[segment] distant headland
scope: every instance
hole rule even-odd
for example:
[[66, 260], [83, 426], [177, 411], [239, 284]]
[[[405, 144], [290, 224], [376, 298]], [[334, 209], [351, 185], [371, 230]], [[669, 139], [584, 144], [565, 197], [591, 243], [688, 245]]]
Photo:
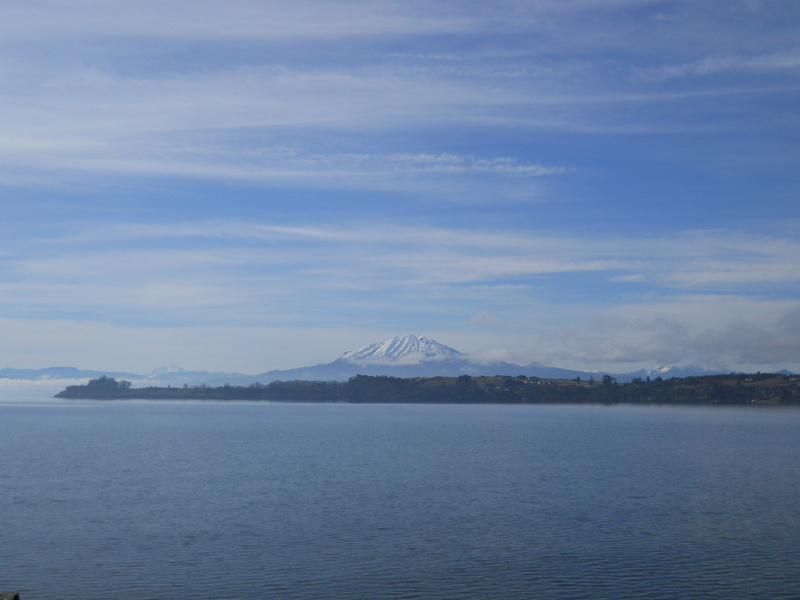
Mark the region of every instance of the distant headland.
[[135, 388], [127, 381], [104, 376], [90, 381], [84, 385], [72, 385], [57, 394], [56, 398], [100, 400], [191, 400], [376, 403], [459, 403], [536, 404], [648, 403], [671, 404], [800, 404], [800, 376], [777, 373], [766, 373], [717, 375], [664, 379], [660, 377], [641, 379], [620, 383], [607, 374], [599, 379], [545, 379], [521, 375], [516, 377], [502, 376], [417, 377], [411, 378], [357, 375], [344, 382], [334, 381], [276, 381], [266, 384], [255, 383], [245, 386], [224, 385], [216, 387], [205, 386], [159, 387], [155, 386]]

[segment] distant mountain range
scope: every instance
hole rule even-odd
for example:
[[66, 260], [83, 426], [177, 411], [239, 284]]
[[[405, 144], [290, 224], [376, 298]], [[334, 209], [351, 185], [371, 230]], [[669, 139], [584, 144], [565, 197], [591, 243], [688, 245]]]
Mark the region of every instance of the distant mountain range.
[[225, 372], [190, 371], [173, 365], [162, 367], [145, 375], [126, 372], [113, 372], [77, 369], [72, 367], [52, 367], [40, 370], [0, 368], [0, 379], [41, 381], [52, 380], [82, 380], [105, 376], [132, 381], [135, 386], [160, 385], [222, 385], [226, 383], [233, 385], [264, 384], [278, 380], [344, 381], [358, 374], [403, 377], [423, 377], [471, 375], [521, 375], [551, 379], [599, 379], [609, 374], [620, 382], [626, 382], [634, 379], [683, 377], [722, 374], [730, 372], [694, 367], [661, 366], [627, 373], [594, 372], [571, 370], [537, 364], [519, 365], [500, 361], [488, 363], [472, 360], [469, 355], [421, 335], [405, 335], [369, 345], [357, 350], [345, 352], [333, 362], [285, 370], [274, 370], [255, 375]]
[[268, 383], [275, 380], [346, 380], [357, 374], [368, 375], [383, 375], [401, 377], [423, 377], [471, 375], [523, 375], [551, 379], [600, 378], [608, 373], [622, 383], [639, 377], [643, 379], [659, 377], [666, 378], [720, 374], [728, 371], [717, 371], [696, 367], [661, 366], [629, 373], [592, 372], [571, 370], [537, 364], [521, 365], [500, 361], [493, 362], [475, 361], [468, 355], [424, 336], [406, 335], [368, 345], [358, 350], [346, 352], [333, 362], [302, 368], [271, 371], [246, 378], [245, 382]]

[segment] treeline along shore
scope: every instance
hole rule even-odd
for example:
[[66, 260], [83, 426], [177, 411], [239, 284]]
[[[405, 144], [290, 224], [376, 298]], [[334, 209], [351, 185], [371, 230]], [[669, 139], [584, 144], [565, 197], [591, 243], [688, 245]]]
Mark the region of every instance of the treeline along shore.
[[69, 386], [55, 397], [70, 399], [121, 400], [129, 399], [152, 400], [218, 400], [241, 401], [385, 403], [461, 403], [535, 404], [580, 403], [737, 404], [800, 404], [800, 376], [756, 373], [663, 379], [659, 378], [620, 383], [606, 375], [597, 380], [557, 380], [520, 376], [476, 376], [409, 378], [358, 375], [344, 382], [298, 381], [276, 381], [265, 385], [257, 383], [246, 386], [223, 385], [218, 387], [200, 386], [133, 388], [130, 382], [103, 376], [82, 385]]

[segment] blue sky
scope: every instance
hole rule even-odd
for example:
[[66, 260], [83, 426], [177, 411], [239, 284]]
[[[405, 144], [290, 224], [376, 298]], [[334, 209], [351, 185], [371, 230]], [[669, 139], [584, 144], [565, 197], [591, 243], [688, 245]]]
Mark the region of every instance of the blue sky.
[[0, 366], [34, 368], [57, 365], [145, 372], [171, 362], [190, 369], [258, 372], [330, 361], [345, 351], [396, 335], [419, 332], [477, 357], [622, 372], [657, 364], [698, 365], [740, 370], [800, 369], [800, 4], [793, 0], [658, 1], [638, 0], [359, 1], [183, 0], [6, 0], [0, 10]]

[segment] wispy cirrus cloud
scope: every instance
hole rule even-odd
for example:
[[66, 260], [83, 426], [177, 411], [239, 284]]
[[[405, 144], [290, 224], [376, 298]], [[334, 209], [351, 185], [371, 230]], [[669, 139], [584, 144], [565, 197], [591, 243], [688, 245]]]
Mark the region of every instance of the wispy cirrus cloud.
[[[487, 158], [470, 155], [416, 153], [390, 154], [364, 154], [342, 153], [321, 154], [305, 152], [299, 148], [259, 148], [251, 153], [240, 150], [233, 156], [224, 150], [200, 156], [189, 151], [181, 158], [164, 163], [157, 161], [131, 161], [128, 170], [141, 169], [146, 172], [158, 173], [160, 163], [164, 172], [198, 176], [246, 179], [277, 180], [291, 180], [297, 178], [341, 176], [359, 177], [364, 176], [489, 175], [520, 177], [539, 177], [561, 175], [570, 171], [569, 167], [527, 163], [512, 157], [493, 157]], [[110, 168], [114, 167], [114, 161], [99, 159], [90, 162], [98, 167], [104, 163]]]
[[31, 4], [21, 1], [9, 0], [0, 10], [0, 31], [5, 39], [37, 39], [45, 41], [92, 37], [101, 39], [138, 36], [154, 38], [211, 40], [220, 39], [275, 39], [310, 38], [319, 39], [364, 36], [447, 33], [470, 28], [470, 19], [447, 14], [421, 13], [407, 3], [381, 0], [368, 4], [344, 1], [334, 3], [317, 0], [259, 2], [252, 0], [232, 0], [223, 6], [208, 0], [198, 0], [192, 3], [192, 10], [187, 12], [185, 3], [178, 0], [124, 0], [111, 4], [95, 0], [83, 0], [67, 3], [52, 0]]
[[[580, 305], [599, 293], [593, 290], [603, 280], [606, 302], [627, 304], [665, 297], [747, 294], [754, 300], [796, 293], [799, 282], [795, 267], [800, 241], [795, 236], [769, 237], [725, 231], [691, 232], [677, 238], [612, 238], [584, 239], [515, 232], [482, 234], [466, 230], [389, 226], [375, 223], [356, 227], [291, 226], [221, 221], [198, 223], [110, 226], [6, 248], [6, 304], [19, 311], [28, 306], [59, 314], [71, 305], [77, 311], [88, 297], [108, 304], [106, 312], [112, 319], [115, 311], [161, 318], [208, 318], [226, 321], [233, 310], [248, 318], [264, 319], [269, 297], [289, 314], [291, 306], [316, 306], [321, 296], [344, 307], [362, 302], [354, 297], [366, 294], [375, 310], [396, 310], [404, 297], [459, 297], [457, 304], [494, 303], [499, 289], [512, 305], [545, 298], [539, 290], [547, 289], [550, 296], [574, 297], [569, 303]], [[189, 309], [204, 309], [193, 317]]]
[[[7, 36], [0, 65], [0, 151], [9, 183], [21, 169], [47, 169], [52, 182], [55, 170], [123, 174], [131, 176], [203, 176], [270, 181], [282, 175], [288, 179], [309, 172], [297, 161], [278, 161], [269, 149], [292, 144], [286, 129], [313, 131], [316, 138], [332, 144], [346, 132], [356, 136], [440, 127], [494, 127], [603, 134], [611, 132], [641, 133], [709, 127], [697, 118], [696, 100], [705, 96], [717, 103], [741, 93], [754, 94], [753, 86], [731, 85], [716, 89], [631, 89], [615, 60], [603, 58], [605, 52], [619, 52], [617, 39], [641, 39], [642, 33], [619, 16], [629, 10], [657, 24], [662, 6], [654, 2], [539, 4], [506, 1], [497, 11], [439, 9], [420, 11], [420, 3], [378, 2], [368, 7], [352, 2], [327, 3], [237, 2], [231, 7], [201, 1], [189, 15], [179, 2], [114, 4], [87, 2], [8, 3], [0, 12]], [[530, 42], [509, 47], [492, 45], [454, 52], [400, 52], [409, 42], [388, 49], [375, 41], [379, 35], [412, 36], [428, 49], [430, 35], [496, 36], [510, 25], [539, 39], [564, 19], [577, 24], [587, 15], [622, 28], [618, 36], [590, 34], [588, 25], [556, 47]], [[427, 156], [427, 173], [451, 174], [457, 170], [498, 174], [502, 165], [492, 156], [454, 163], [430, 140], [422, 140], [412, 152], [330, 152], [326, 161], [316, 152], [307, 152], [306, 162], [343, 170], [359, 155], [378, 155], [398, 168], [401, 156]], [[797, 49], [696, 59], [673, 66], [635, 67], [640, 76], [667, 78], [732, 69], [792, 70], [798, 61]], [[541, 173], [548, 168], [511, 154], [505, 173]], [[665, 119], [663, 110], [644, 112], [638, 107], [668, 103], [676, 107], [667, 114], [695, 115], [695, 119]], [[268, 139], [265, 164], [253, 153], [253, 137]], [[701, 15], [684, 8], [668, 18], [689, 22]], [[741, 113], [714, 125], [719, 129], [742, 126]], [[652, 45], [656, 49], [668, 32], [654, 29]], [[782, 93], [776, 85], [755, 87], [767, 95]], [[43, 52], [21, 52], [32, 44]], [[185, 47], [187, 37], [202, 45]], [[36, 180], [19, 174], [21, 184]], [[692, 49], [701, 42], [694, 40], [685, 44]], [[154, 68], [166, 61], [170, 68]]]
[[[203, 177], [272, 182], [310, 176], [316, 185], [333, 185], [335, 178], [408, 173], [448, 176], [457, 174], [525, 176], [553, 175], [565, 172], [565, 167], [532, 163], [514, 156], [475, 156], [426, 150], [430, 143], [420, 140], [418, 152], [343, 152], [334, 150], [341, 131], [391, 131], [399, 126], [420, 127], [427, 123], [458, 122], [482, 117], [488, 105], [511, 102], [517, 92], [501, 95], [460, 82], [404, 77], [378, 72], [300, 72], [274, 67], [235, 69], [229, 72], [154, 79], [128, 78], [92, 70], [58, 73], [50, 82], [6, 82], [1, 120], [0, 151], [9, 180], [25, 169], [41, 169], [61, 177], [95, 173], [99, 175]], [[313, 129], [332, 151], [304, 150], [286, 132], [286, 128]]]
[[[574, 366], [593, 364], [600, 368], [656, 362], [686, 363], [706, 355], [703, 364], [752, 365], [782, 356], [797, 337], [791, 325], [799, 280], [793, 272], [800, 241], [787, 233], [770, 237], [722, 230], [687, 232], [677, 238], [583, 238], [513, 232], [498, 233], [373, 223], [356, 226], [293, 226], [221, 221], [97, 226], [21, 245], [6, 243], [0, 308], [8, 318], [60, 322], [89, 320], [121, 333], [131, 327], [166, 328], [179, 326], [195, 332], [206, 326], [218, 331], [261, 330], [357, 321], [405, 331], [411, 322], [477, 354], [493, 346], [492, 357]], [[759, 344], [725, 346], [763, 335]]]
[[635, 73], [640, 77], [647, 80], [663, 80], [693, 76], [701, 76], [736, 71], [764, 72], [783, 71], [796, 71], [800, 69], [800, 47], [789, 50], [751, 56], [734, 55], [705, 57], [690, 63], [636, 69]]
[[765, 357], [787, 356], [792, 338], [780, 338], [800, 294], [794, 268], [800, 249], [796, 232], [796, 110], [800, 10], [794, 0], [679, 2], [624, 0], [437, 2], [429, 0], [280, 0], [186, 1], [12, 0], [0, 6], [0, 279], [0, 310], [11, 333], [3, 339], [44, 339], [48, 323], [62, 349], [84, 323], [107, 352], [121, 336], [140, 341], [139, 356], [151, 357], [144, 345], [186, 332], [187, 343], [170, 346], [211, 362], [215, 348], [198, 349], [204, 327], [256, 341], [254, 330], [287, 339], [291, 328], [332, 341], [332, 330], [359, 345], [409, 330], [427, 333], [472, 353], [494, 347], [497, 356], [561, 357], [577, 366], [595, 361], [674, 360], [706, 350], [722, 361], [758, 362], [754, 352], [724, 350], [724, 340], [756, 348]]

